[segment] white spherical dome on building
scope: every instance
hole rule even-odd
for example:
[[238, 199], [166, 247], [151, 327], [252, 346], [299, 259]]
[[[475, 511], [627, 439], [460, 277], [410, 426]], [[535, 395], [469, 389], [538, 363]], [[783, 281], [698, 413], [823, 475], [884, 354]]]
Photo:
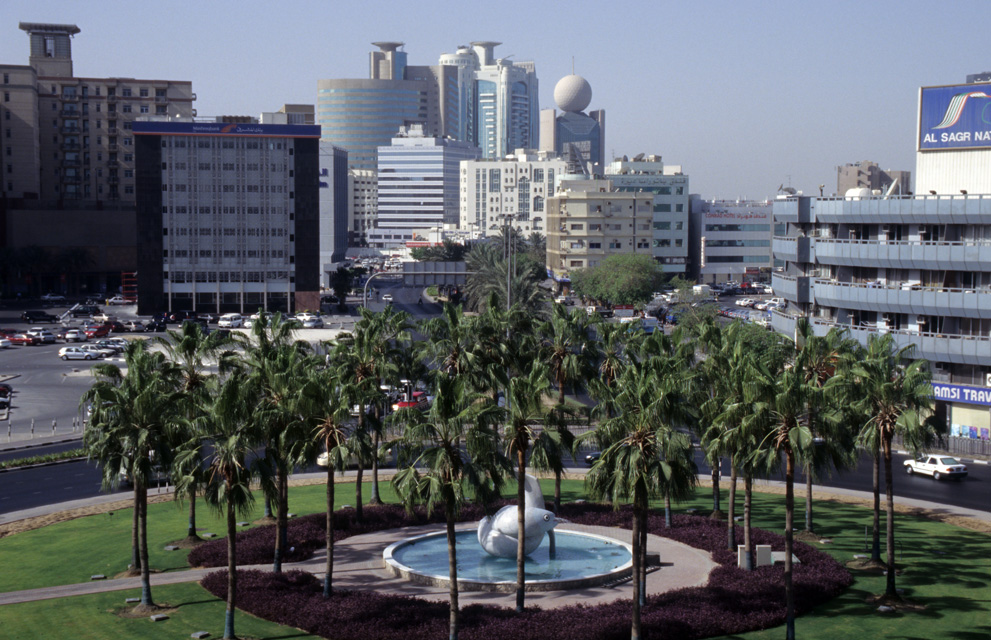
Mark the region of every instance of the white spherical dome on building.
[[582, 112], [590, 104], [592, 96], [592, 89], [588, 82], [581, 76], [572, 74], [564, 77], [556, 84], [554, 91], [554, 99], [559, 109], [566, 112]]

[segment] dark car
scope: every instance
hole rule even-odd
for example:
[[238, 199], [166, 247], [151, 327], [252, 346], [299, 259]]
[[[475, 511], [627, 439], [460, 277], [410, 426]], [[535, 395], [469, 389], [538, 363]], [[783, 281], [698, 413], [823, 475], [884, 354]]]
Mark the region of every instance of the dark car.
[[32, 323], [47, 322], [52, 324], [59, 322], [59, 317], [42, 311], [32, 310], [22, 312], [21, 319], [26, 322]]
[[196, 313], [192, 311], [172, 311], [168, 316], [168, 320], [172, 322], [180, 323], [184, 320], [196, 318]]
[[213, 323], [217, 322], [218, 318], [217, 316], [208, 312], [198, 312], [195, 317], [196, 320], [208, 323]]
[[110, 321], [104, 324], [109, 327], [111, 333], [118, 333], [127, 332], [128, 330], [124, 324], [118, 321]]
[[70, 310], [70, 313], [73, 318], [86, 317], [88, 318], [101, 313], [101, 310], [98, 306], [86, 304], [87, 305], [78, 305]]
[[152, 320], [145, 324], [144, 331], [147, 332], [165, 332], [167, 329], [167, 324], [160, 320]]
[[4, 383], [0, 383], [0, 407], [9, 407], [11, 400], [13, 391], [12, 387], [8, 384]]
[[589, 466], [591, 466], [597, 462], [601, 456], [601, 452], [595, 451], [585, 456], [585, 463]]

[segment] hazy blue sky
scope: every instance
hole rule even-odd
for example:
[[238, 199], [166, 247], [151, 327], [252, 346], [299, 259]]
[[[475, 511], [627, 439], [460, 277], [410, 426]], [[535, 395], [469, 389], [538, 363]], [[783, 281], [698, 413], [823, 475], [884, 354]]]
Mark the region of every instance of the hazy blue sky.
[[551, 107], [554, 83], [571, 71], [571, 59], [593, 88], [592, 109], [607, 109], [607, 155], [661, 154], [667, 164], [680, 164], [690, 177], [691, 191], [707, 198], [772, 198], [781, 183], [813, 194], [825, 182], [827, 195], [835, 190], [837, 165], [871, 159], [885, 168], [915, 170], [915, 135], [918, 86], [961, 83], [967, 74], [991, 69], [991, 46], [987, 35], [991, 9], [989, 0], [911, 0], [802, 2], [737, 0], [569, 2], [541, 0], [492, 2], [284, 0], [227, 2], [175, 0], [159, 2], [4, 0], [0, 3], [0, 63], [27, 64], [28, 39], [17, 27], [19, 21], [73, 23], [82, 29], [72, 42], [76, 76], [192, 80], [198, 115], [258, 114], [288, 103], [315, 103], [318, 78], [367, 78], [369, 42], [383, 40], [405, 41], [410, 64], [436, 64], [439, 55], [474, 40], [502, 41], [496, 55], [536, 61], [542, 107]]

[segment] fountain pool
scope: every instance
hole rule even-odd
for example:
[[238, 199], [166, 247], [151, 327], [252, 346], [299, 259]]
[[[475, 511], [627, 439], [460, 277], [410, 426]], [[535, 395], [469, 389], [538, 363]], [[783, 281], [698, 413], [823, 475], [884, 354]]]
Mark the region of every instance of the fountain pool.
[[[596, 586], [628, 576], [632, 567], [631, 545], [608, 537], [570, 530], [556, 529], [556, 552], [553, 558], [549, 554], [550, 545], [548, 538], [525, 560], [526, 586], [527, 591], [547, 591]], [[416, 583], [440, 586], [448, 586], [448, 558], [446, 534], [442, 531], [401, 540], [387, 547], [383, 554], [385, 568], [395, 575]], [[459, 591], [489, 591], [512, 592], [516, 586], [516, 559], [494, 557], [480, 547], [475, 529], [456, 532]]]

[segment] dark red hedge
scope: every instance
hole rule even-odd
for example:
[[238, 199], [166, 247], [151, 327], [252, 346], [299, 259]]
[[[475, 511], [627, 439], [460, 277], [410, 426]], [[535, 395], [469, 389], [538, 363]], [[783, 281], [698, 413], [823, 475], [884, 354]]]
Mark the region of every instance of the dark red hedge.
[[[684, 589], [648, 598], [642, 617], [646, 636], [690, 639], [742, 633], [782, 625], [785, 617], [783, 577], [780, 567], [764, 567], [748, 573], [735, 567], [735, 554], [725, 548], [726, 524], [701, 516], [675, 515], [673, 529], [664, 529], [663, 515], [651, 515], [647, 524], [651, 532], [709, 552], [720, 566], [712, 571], [708, 586]], [[296, 571], [279, 574], [257, 571], [239, 571], [238, 607], [263, 618], [336, 640], [422, 640], [445, 637], [448, 629], [448, 604], [364, 591], [336, 591], [330, 599], [323, 598], [320, 580], [307, 573]], [[534, 606], [519, 616], [510, 608], [476, 605], [462, 608], [460, 637], [464, 640], [579, 640], [609, 640], [629, 637], [631, 609], [627, 600], [592, 607], [574, 606], [544, 611]], [[807, 545], [795, 543], [795, 554], [802, 561], [793, 568], [798, 615], [839, 595], [852, 581], [851, 575], [830, 556]], [[352, 511], [335, 513], [336, 539], [382, 529], [417, 525], [440, 520], [439, 514], [407, 513], [399, 506], [365, 507], [365, 522], [355, 523]], [[559, 516], [581, 524], [628, 527], [632, 518], [628, 509], [616, 511], [606, 504], [563, 504]], [[290, 546], [306, 557], [324, 544], [324, 515], [318, 514], [290, 522]], [[239, 557], [243, 539], [253, 555], [244, 564], [270, 562], [274, 540], [273, 526], [238, 533]], [[226, 549], [222, 540], [198, 547], [198, 559], [190, 564], [221, 566], [226, 564]], [[218, 598], [226, 598], [226, 570], [209, 574], [201, 584]], [[784, 537], [754, 529], [754, 544], [770, 544], [775, 551], [784, 551]], [[462, 515], [463, 520], [479, 519], [482, 510], [469, 506]]]

